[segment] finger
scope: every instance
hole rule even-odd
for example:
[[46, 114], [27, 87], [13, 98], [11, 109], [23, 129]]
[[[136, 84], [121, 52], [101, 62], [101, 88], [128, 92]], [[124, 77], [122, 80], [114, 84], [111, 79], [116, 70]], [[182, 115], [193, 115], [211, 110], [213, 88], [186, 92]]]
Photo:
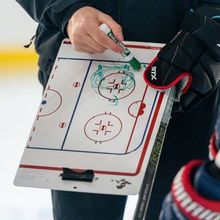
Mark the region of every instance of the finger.
[[87, 32], [89, 32], [90, 28], [89, 27], [87, 31], [86, 29], [84, 30], [79, 32], [79, 31], [74, 34], [71, 35], [70, 39], [72, 43], [72, 44], [78, 46], [77, 48], [81, 48], [83, 44], [89, 46], [89, 47], [94, 49], [94, 52], [98, 53], [102, 53], [107, 49], [101, 45], [92, 38]]
[[111, 39], [102, 31], [101, 31], [97, 25], [93, 25], [93, 26], [90, 31], [90, 33], [89, 33], [92, 38], [102, 46], [106, 48], [114, 51], [115, 52], [120, 53], [124, 50], [119, 46]]
[[94, 54], [94, 52], [84, 49], [79, 48], [75, 50], [79, 51], [78, 52], [90, 54]]
[[103, 13], [100, 16], [100, 20], [102, 23], [106, 23], [112, 31], [115, 36], [118, 40], [123, 41], [124, 39], [122, 29], [120, 25], [115, 21], [112, 18], [112, 17]]
[[[100, 53], [104, 52], [105, 48], [104, 48], [100, 46], [96, 48], [95, 46], [91, 47], [89, 44], [95, 45], [94, 44], [96, 43], [92, 42], [95, 40], [89, 39], [92, 37], [90, 37], [85, 33], [84, 33], [80, 35], [79, 34], [74, 37], [72, 35], [70, 39], [72, 45], [75, 50], [82, 52], [96, 53]], [[89, 43], [86, 42], [90, 41], [89, 42]]]
[[94, 48], [90, 47], [89, 45], [85, 44], [80, 41], [75, 40], [74, 47], [77, 51], [83, 52], [94, 53], [100, 53], [99, 51]]
[[107, 49], [101, 45], [92, 38], [91, 36], [87, 35], [85, 39], [84, 43], [95, 50], [99, 52], [97, 53], [102, 53]]

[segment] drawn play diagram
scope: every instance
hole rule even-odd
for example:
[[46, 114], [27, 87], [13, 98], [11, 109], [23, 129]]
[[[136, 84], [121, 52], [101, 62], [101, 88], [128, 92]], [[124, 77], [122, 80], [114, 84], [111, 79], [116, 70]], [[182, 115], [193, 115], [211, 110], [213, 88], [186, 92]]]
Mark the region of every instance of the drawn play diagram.
[[[141, 62], [142, 68], [138, 71], [134, 71], [130, 65], [118, 54], [108, 51], [103, 54], [98, 54], [91, 55], [74, 51], [69, 41], [64, 41], [61, 47], [42, 98], [38, 112], [27, 143], [15, 181], [16, 185], [23, 185], [75, 191], [98, 192], [120, 194], [134, 194], [138, 192], [149, 158], [159, 126], [169, 95], [169, 91], [161, 93], [148, 87], [144, 81], [143, 74], [147, 65], [157, 53], [161, 45], [133, 43], [131, 46], [127, 45]], [[74, 170], [93, 170], [95, 175], [94, 183], [89, 184], [74, 182], [74, 186], [69, 182], [63, 182], [60, 178], [60, 173], [64, 167]], [[39, 171], [42, 175], [33, 174], [30, 179], [26, 171], [35, 172]], [[117, 185], [113, 179], [118, 180]]]
[[[121, 99], [125, 98], [131, 94], [135, 88], [135, 78], [133, 73], [124, 70], [122, 71], [114, 72], [115, 69], [121, 69], [126, 68], [124, 69], [129, 69], [129, 65], [121, 66], [105, 66], [99, 65], [97, 70], [92, 76], [92, 86], [97, 89], [99, 94], [108, 100], [117, 103], [119, 99]], [[105, 69], [109, 72], [111, 73], [108, 74], [104, 74]]]

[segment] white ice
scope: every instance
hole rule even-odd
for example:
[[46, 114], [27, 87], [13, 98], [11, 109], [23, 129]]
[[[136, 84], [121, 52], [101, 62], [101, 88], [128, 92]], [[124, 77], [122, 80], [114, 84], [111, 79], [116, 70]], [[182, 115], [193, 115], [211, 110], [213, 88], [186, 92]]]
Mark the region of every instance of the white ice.
[[[33, 73], [28, 74], [24, 73], [16, 73], [16, 75], [12, 75], [0, 77], [0, 144], [1, 148], [0, 159], [0, 219], [5, 220], [52, 220], [52, 207], [51, 203], [50, 190], [30, 188], [17, 187], [13, 185], [13, 180], [22, 154], [39, 105], [41, 100], [42, 89], [37, 79], [37, 75]], [[124, 218], [124, 220], [131, 220], [133, 215], [137, 197], [132, 195], [128, 200]]]

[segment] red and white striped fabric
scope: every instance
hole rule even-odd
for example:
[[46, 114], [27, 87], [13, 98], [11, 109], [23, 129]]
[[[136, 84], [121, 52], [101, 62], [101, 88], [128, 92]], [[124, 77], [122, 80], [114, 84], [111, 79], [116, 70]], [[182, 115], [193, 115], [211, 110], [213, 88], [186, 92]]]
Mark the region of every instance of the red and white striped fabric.
[[191, 182], [191, 177], [195, 169], [200, 166], [203, 162], [199, 160], [194, 160], [189, 163], [180, 170], [174, 180], [172, 186], [171, 192], [173, 199], [176, 204], [178, 208], [185, 217], [190, 220], [220, 220], [220, 202], [212, 200], [210, 200], [200, 195], [194, 188]]

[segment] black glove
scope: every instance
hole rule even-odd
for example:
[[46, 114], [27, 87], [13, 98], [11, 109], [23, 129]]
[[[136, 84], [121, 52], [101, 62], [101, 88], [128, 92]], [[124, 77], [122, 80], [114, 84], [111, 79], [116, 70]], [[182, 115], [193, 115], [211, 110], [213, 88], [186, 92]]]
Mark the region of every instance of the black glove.
[[220, 79], [220, 24], [213, 20], [203, 15], [193, 12], [188, 12], [185, 16], [181, 27], [181, 31], [176, 35], [174, 39], [163, 47], [156, 58], [151, 63], [145, 71], [145, 81], [152, 87], [161, 90], [169, 88], [176, 85], [179, 92], [179, 99], [178, 97], [179, 104], [175, 111], [186, 111], [190, 110], [199, 104], [203, 100], [209, 96], [218, 87]]

